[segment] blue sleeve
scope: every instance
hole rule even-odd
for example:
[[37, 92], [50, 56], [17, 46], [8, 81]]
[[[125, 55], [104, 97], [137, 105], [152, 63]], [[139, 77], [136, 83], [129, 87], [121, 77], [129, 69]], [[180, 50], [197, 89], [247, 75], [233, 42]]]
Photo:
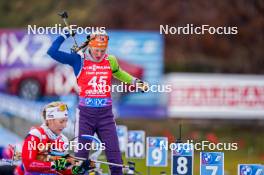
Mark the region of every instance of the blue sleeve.
[[73, 67], [75, 75], [78, 75], [79, 71], [80, 71], [82, 62], [81, 60], [81, 56], [76, 53], [68, 53], [61, 51], [59, 51], [60, 46], [61, 46], [64, 41], [65, 40], [63, 36], [58, 36], [54, 42], [53, 42], [51, 46], [47, 52], [48, 55], [55, 60], [63, 64], [67, 64]]

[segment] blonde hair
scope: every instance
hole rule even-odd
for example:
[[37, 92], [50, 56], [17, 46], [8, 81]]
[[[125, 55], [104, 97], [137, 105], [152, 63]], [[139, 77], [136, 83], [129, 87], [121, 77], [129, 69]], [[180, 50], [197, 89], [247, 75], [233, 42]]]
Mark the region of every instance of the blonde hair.
[[45, 122], [46, 120], [46, 110], [47, 108], [56, 107], [62, 105], [66, 105], [64, 103], [59, 101], [54, 101], [56, 102], [52, 102], [48, 104], [45, 106], [44, 107], [42, 111], [42, 117]]

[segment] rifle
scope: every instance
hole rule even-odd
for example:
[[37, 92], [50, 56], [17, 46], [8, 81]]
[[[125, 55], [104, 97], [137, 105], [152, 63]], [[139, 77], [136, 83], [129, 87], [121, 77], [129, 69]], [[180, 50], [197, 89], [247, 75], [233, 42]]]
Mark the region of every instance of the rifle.
[[[140, 174], [138, 175], [142, 174], [135, 170], [135, 163], [130, 161], [129, 161], [127, 165], [125, 164], [118, 164], [110, 162], [103, 161], [97, 160], [92, 160], [88, 158], [87, 159], [83, 158], [76, 157], [70, 154], [62, 152], [56, 151], [52, 151], [48, 153], [44, 153], [37, 156], [37, 159], [43, 161], [48, 162], [57, 160], [61, 158], [65, 158], [67, 161], [69, 165], [67, 166], [86, 166], [84, 167], [90, 174], [90, 172], [94, 172], [96, 168], [96, 163], [104, 164], [107, 165], [120, 167], [124, 169], [129, 172], [133, 172], [135, 174]], [[12, 147], [14, 152], [13, 157], [10, 159], [4, 159], [0, 160], [0, 164], [14, 165], [18, 164], [21, 159], [21, 153], [17, 151], [16, 150], [16, 146]], [[90, 141], [96, 141], [97, 143], [101, 143], [101, 141], [95, 137], [94, 136], [86, 135], [82, 135], [78, 137], [80, 137]], [[78, 138], [76, 137], [71, 140]]]

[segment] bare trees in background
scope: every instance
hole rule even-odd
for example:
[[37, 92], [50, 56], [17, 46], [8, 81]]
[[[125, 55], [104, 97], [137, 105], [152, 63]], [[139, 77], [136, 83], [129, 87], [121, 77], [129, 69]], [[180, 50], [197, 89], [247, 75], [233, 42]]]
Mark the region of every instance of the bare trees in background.
[[245, 73], [264, 73], [264, 53], [263, 49], [264, 43], [264, 2], [261, 0], [236, 0], [232, 1], [224, 0], [219, 1], [203, 0], [199, 1], [183, 0], [162, 0], [142, 1], [128, 0], [124, 1], [114, 0], [95, 0], [87, 1], [83, 0], [77, 1], [56, 1], [50, 0], [42, 1], [22, 1], [10, 0], [0, 2], [0, 14], [4, 17], [0, 22], [0, 27], [24, 27], [28, 24], [35, 23], [39, 25], [51, 25], [60, 21], [56, 18], [56, 13], [62, 10], [66, 10], [71, 14], [71, 18], [77, 25], [86, 26], [105, 26], [111, 29], [153, 30], [159, 31], [159, 24], [174, 26], [184, 26], [187, 24], [201, 25], [205, 24], [213, 26], [238, 26], [239, 35], [212, 35], [208, 34], [202, 35], [165, 35], [165, 49], [166, 71], [185, 71], [208, 72]]

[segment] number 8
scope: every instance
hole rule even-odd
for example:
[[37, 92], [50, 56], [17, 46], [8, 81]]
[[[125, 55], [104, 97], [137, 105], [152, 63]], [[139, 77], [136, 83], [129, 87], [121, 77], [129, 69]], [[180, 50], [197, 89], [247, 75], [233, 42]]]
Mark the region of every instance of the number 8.
[[186, 174], [188, 170], [187, 165], [187, 158], [185, 157], [179, 157], [177, 161], [178, 166], [177, 167], [177, 173], [182, 174]]

